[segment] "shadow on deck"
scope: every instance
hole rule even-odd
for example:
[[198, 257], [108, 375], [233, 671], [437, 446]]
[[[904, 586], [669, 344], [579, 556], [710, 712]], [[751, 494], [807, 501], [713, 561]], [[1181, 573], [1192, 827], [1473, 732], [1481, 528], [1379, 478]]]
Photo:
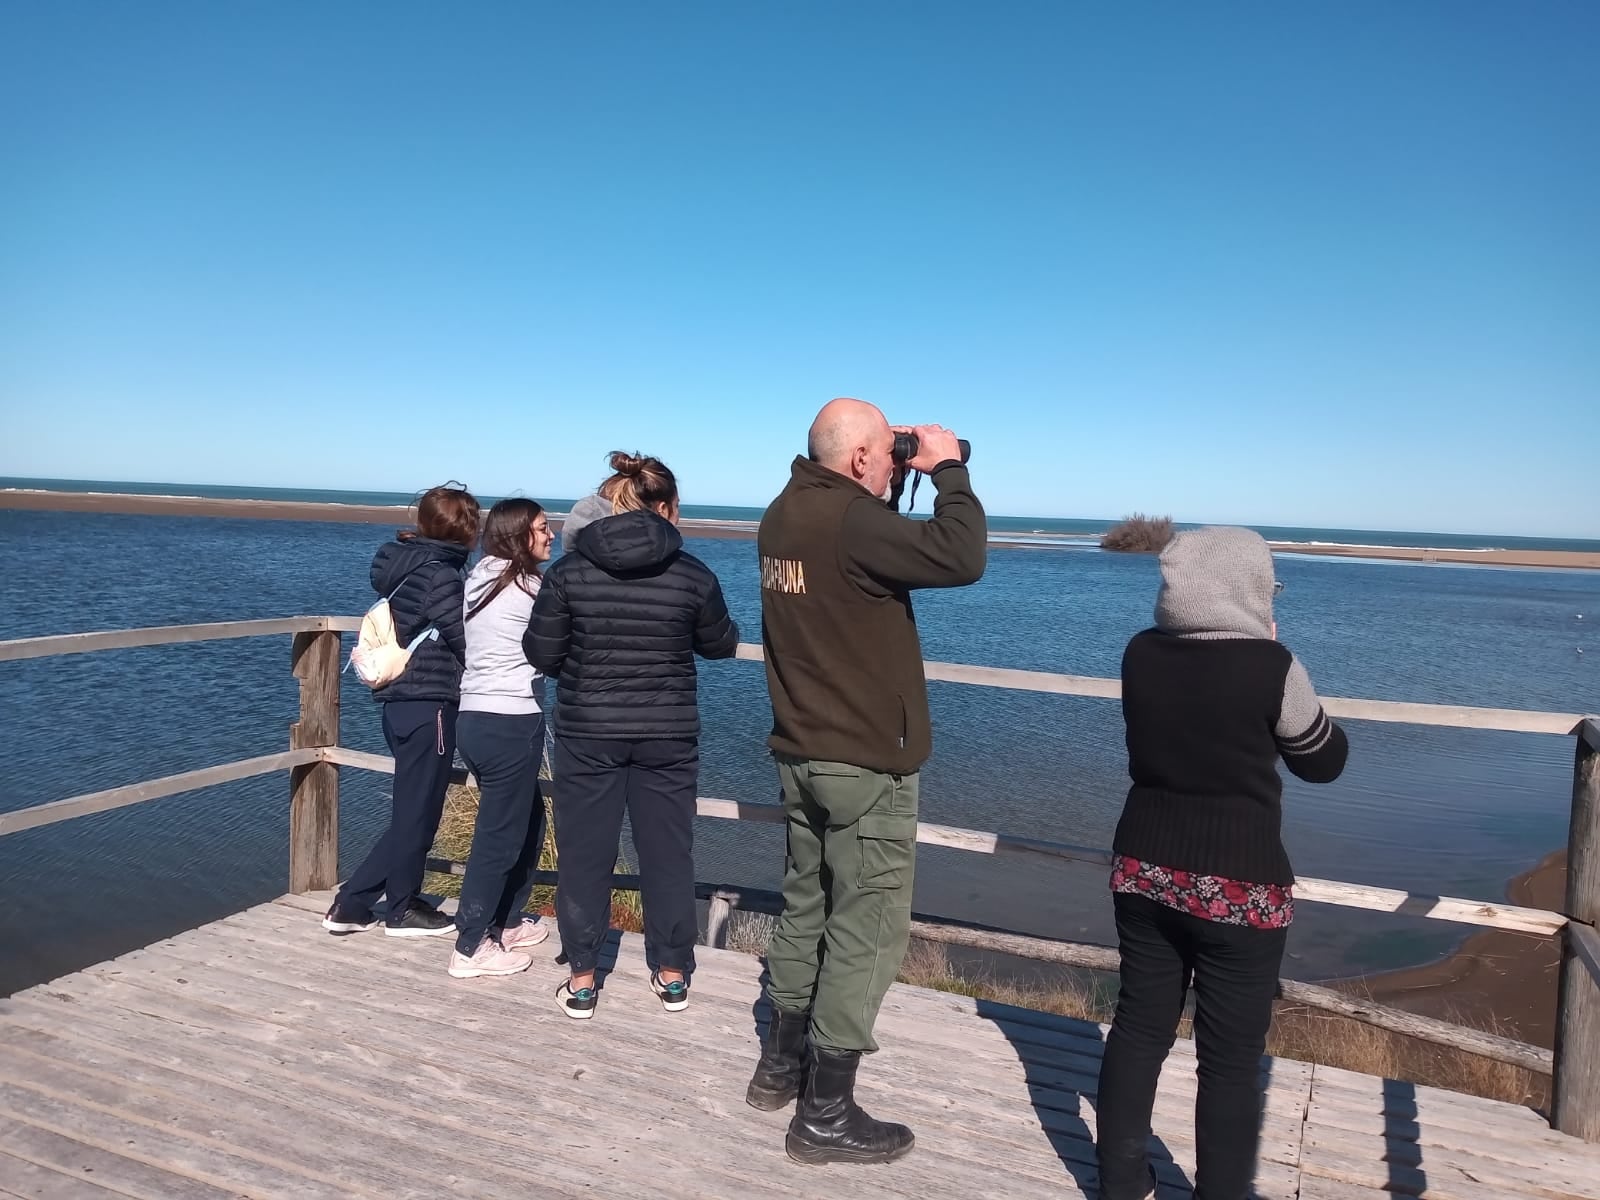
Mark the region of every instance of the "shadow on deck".
[[[764, 1012], [758, 959], [702, 948], [689, 1012], [669, 1016], [649, 992], [639, 939], [620, 937], [595, 1021], [571, 1022], [555, 1008], [554, 940], [536, 949], [533, 970], [513, 978], [454, 981], [445, 974], [449, 939], [329, 938], [317, 925], [326, 894], [284, 897], [0, 1001], [0, 1196], [210, 1200], [217, 1197], [657, 1197], [809, 1197], [846, 1190], [852, 1199], [1093, 1196], [1094, 1091], [1103, 1031], [1092, 1024], [896, 985], [877, 1027], [884, 1050], [864, 1064], [859, 1097], [870, 1112], [911, 1124], [919, 1140], [912, 1156], [888, 1168], [805, 1168], [789, 1162], [781, 1148], [788, 1113], [756, 1113], [742, 1101]], [[1257, 1189], [1264, 1200], [1341, 1200], [1403, 1194], [1478, 1200], [1600, 1198], [1600, 1149], [1555, 1133], [1531, 1110], [1279, 1059], [1264, 1065], [1267, 1097]], [[1163, 1200], [1187, 1195], [1193, 1175], [1192, 1108], [1196, 1086], [1192, 1045], [1180, 1041], [1161, 1080], [1154, 1146]]]

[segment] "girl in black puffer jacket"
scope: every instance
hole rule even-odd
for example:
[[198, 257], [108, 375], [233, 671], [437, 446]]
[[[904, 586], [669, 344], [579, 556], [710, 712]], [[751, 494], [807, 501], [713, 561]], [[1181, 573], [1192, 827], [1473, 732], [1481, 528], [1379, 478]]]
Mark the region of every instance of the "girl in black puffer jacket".
[[652, 987], [668, 1012], [685, 1009], [697, 931], [692, 843], [699, 765], [696, 655], [713, 659], [733, 656], [739, 633], [728, 614], [718, 579], [704, 563], [681, 549], [676, 479], [660, 460], [616, 453], [610, 457], [615, 474], [600, 490], [615, 512], [580, 531], [572, 550], [547, 571], [523, 644], [530, 663], [558, 681], [553, 796], [560, 883], [557, 892], [558, 927], [571, 976], [556, 993], [561, 1009], [576, 1020], [592, 1016], [596, 1002], [594, 977], [600, 948], [609, 928], [611, 884], [624, 811], [628, 814], [642, 879], [646, 956]]
[[373, 694], [383, 707], [382, 726], [395, 763], [391, 824], [360, 866], [340, 890], [323, 921], [324, 928], [339, 935], [373, 928], [373, 907], [381, 893], [388, 897], [384, 932], [397, 937], [453, 934], [455, 922], [418, 898], [427, 855], [440, 820], [455, 752], [456, 725], [465, 655], [463, 566], [480, 533], [480, 504], [467, 490], [443, 485], [427, 491], [418, 503], [416, 529], [403, 531], [377, 551], [370, 570], [373, 589], [389, 599], [397, 641], [404, 646], [426, 631], [435, 631], [416, 646], [402, 675]]

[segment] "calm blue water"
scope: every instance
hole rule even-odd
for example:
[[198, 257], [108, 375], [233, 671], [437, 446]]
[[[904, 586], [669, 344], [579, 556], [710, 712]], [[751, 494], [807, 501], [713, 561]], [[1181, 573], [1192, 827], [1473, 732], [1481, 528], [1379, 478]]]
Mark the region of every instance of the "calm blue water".
[[[337, 503], [361, 505], [410, 505], [417, 497], [411, 493], [268, 488], [241, 486], [110, 481], [58, 480], [0, 476], [0, 489], [14, 488], [82, 492], [195, 496], [219, 499], [254, 499], [306, 503]], [[1600, 553], [1600, 540], [1526, 537], [1456, 533], [1271, 526], [1254, 526], [1272, 542], [1308, 542], [1461, 549], [1549, 550]], [[992, 532], [1048, 535], [1054, 538], [1090, 537], [1104, 532], [1116, 518], [1060, 518], [990, 515]], [[688, 504], [682, 511], [687, 518], [705, 520], [754, 521], [761, 517], [761, 508]], [[928, 516], [932, 502], [931, 491], [924, 489], [917, 497], [915, 516]], [[573, 499], [537, 497], [543, 505], [559, 512], [568, 510]], [[1193, 528], [1194, 524], [1178, 522], [1178, 528]], [[500, 497], [484, 496], [489, 503]]]
[[[1303, 657], [1323, 694], [1572, 711], [1600, 709], [1600, 573], [1386, 564], [1283, 556], [1282, 637]], [[387, 527], [246, 520], [0, 511], [0, 637], [295, 614], [359, 613], [371, 602], [367, 566]], [[160, 801], [0, 839], [0, 991], [50, 976], [282, 892], [286, 882], [287, 779], [276, 776]], [[1459, 895], [1501, 896], [1506, 881], [1564, 842], [1573, 746], [1563, 738], [1355, 724], [1347, 776], [1324, 789], [1289, 781], [1286, 837], [1300, 873]], [[0, 723], [11, 745], [0, 801], [5, 810], [283, 748], [297, 707], [286, 637], [0, 663]], [[934, 684], [937, 748], [924, 780], [925, 815], [930, 821], [1096, 845], [1108, 844], [1125, 788], [1120, 721], [1113, 703]], [[931, 659], [1113, 676], [1125, 640], [1148, 621], [1157, 579], [1153, 559], [1093, 552], [994, 549], [984, 581], [968, 590], [921, 594], [917, 610]], [[917, 907], [1051, 935], [1110, 940], [1109, 906], [1098, 869], [1023, 864], [924, 848]], [[777, 786], [762, 745], [769, 717], [760, 666], [734, 662], [704, 668], [704, 795], [773, 801]], [[1446, 949], [1458, 931], [1438, 924], [1305, 907], [1291, 942], [1291, 972], [1308, 977], [1421, 961]], [[782, 857], [778, 830], [706, 820], [698, 826], [700, 878], [775, 887]], [[690, 546], [718, 571], [747, 641], [760, 635], [754, 548], [750, 541], [696, 540]], [[353, 865], [380, 830], [386, 804], [383, 777], [343, 772], [343, 863]], [[359, 684], [346, 681], [343, 741], [382, 751], [376, 708]]]

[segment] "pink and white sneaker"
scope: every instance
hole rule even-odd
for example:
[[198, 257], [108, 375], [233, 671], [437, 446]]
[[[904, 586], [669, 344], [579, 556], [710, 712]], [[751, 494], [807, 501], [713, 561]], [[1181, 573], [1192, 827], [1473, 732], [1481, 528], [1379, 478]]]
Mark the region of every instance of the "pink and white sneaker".
[[528, 969], [532, 962], [531, 956], [501, 948], [493, 939], [485, 937], [474, 954], [469, 957], [453, 950], [447, 971], [451, 977], [462, 979], [483, 976], [505, 976], [515, 974]]
[[518, 924], [501, 929], [490, 929], [490, 935], [507, 951], [523, 950], [547, 941], [549, 934], [548, 926], [541, 920], [525, 920]]

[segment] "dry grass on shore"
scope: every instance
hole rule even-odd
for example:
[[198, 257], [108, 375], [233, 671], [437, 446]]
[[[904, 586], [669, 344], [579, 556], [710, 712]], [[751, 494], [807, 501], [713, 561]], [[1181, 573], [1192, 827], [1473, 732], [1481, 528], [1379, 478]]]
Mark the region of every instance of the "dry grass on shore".
[[[432, 856], [464, 863], [469, 856], [479, 804], [479, 793], [475, 786], [453, 785], [448, 792], [444, 811], [432, 850]], [[642, 932], [642, 904], [638, 893], [618, 890], [612, 895], [612, 926], [629, 932]], [[545, 838], [539, 861], [540, 870], [557, 870], [553, 808], [547, 795], [544, 799], [546, 817]], [[462, 878], [457, 875], [429, 872], [423, 889], [433, 895], [459, 896]], [[553, 916], [554, 887], [536, 884], [527, 911]], [[619, 857], [617, 874], [632, 874], [634, 869]]]
[[[1549, 1102], [1549, 1077], [1381, 1030], [1367, 1024], [1279, 1001], [1267, 1047], [1270, 1055], [1466, 1093], [1496, 1100], [1539, 1107]], [[1114, 991], [1092, 972], [1080, 972], [1056, 982], [1017, 982], [955, 969], [942, 945], [914, 942], [904, 960], [899, 979], [910, 984], [1099, 1023], [1109, 1023], [1114, 1011]], [[1180, 1037], [1193, 1037], [1188, 1017], [1180, 1024]]]
[[[1278, 1003], [1267, 1052], [1280, 1057], [1323, 1064], [1385, 1078], [1445, 1089], [1540, 1109], [1550, 1102], [1550, 1077], [1387, 1031], [1364, 1023], [1296, 1005]], [[1515, 1036], [1510, 1030], [1490, 1028], [1483, 1031]]]

